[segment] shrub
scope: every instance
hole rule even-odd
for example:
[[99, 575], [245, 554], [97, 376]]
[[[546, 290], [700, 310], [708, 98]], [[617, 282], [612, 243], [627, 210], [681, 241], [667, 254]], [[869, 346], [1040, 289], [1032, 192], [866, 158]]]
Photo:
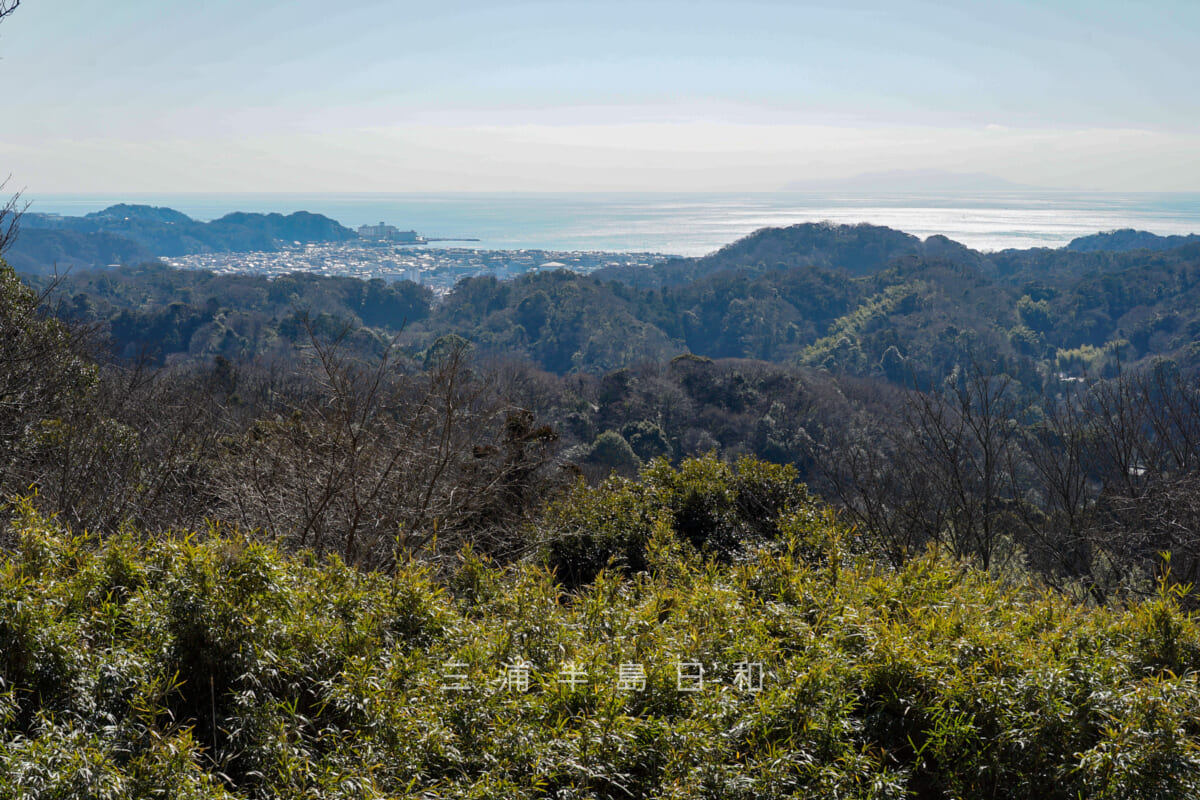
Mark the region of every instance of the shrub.
[[632, 574], [647, 569], [646, 544], [658, 519], [665, 520], [673, 533], [707, 557], [727, 564], [750, 544], [778, 537], [780, 521], [785, 514], [813, 507], [813, 501], [798, 480], [794, 468], [743, 457], [732, 466], [713, 455], [685, 460], [676, 471], [665, 458], [655, 459], [641, 471], [636, 481], [613, 477], [594, 489], [580, 483], [570, 495], [550, 509], [546, 520], [547, 562], [566, 587], [582, 585], [611, 563]]

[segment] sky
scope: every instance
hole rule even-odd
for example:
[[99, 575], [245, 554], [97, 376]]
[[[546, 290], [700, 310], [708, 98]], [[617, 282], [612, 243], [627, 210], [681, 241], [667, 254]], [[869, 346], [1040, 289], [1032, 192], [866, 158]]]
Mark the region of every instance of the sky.
[[0, 178], [10, 173], [9, 187], [37, 193], [274, 192], [764, 191], [830, 185], [863, 173], [918, 170], [984, 174], [1025, 186], [1084, 191], [1200, 191], [1200, 3], [1195, 0], [912, 0], [555, 2], [320, 0], [25, 0], [0, 26]]

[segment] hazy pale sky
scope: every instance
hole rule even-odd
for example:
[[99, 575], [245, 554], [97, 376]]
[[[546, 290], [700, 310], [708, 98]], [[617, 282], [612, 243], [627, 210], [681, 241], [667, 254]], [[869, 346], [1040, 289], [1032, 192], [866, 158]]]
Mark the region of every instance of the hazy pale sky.
[[1125, 191], [1200, 191], [1200, 2], [1193, 0], [845, 0], [825, 2], [620, 2], [383, 2], [368, 0], [27, 0], [0, 25], [0, 176], [31, 192], [362, 191], [777, 190], [787, 184], [901, 169], [985, 173], [1014, 182], [1054, 188]]

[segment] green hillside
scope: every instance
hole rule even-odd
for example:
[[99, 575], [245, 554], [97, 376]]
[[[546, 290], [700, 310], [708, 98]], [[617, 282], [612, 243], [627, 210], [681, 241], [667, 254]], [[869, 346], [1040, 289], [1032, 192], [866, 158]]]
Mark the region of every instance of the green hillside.
[[[342, 323], [373, 328], [418, 353], [446, 334], [464, 336], [482, 353], [525, 359], [555, 374], [600, 373], [688, 353], [711, 358], [742, 358], [823, 368], [831, 373], [926, 384], [944, 379], [968, 351], [974, 358], [1005, 362], [1006, 370], [1028, 385], [1040, 385], [1061, 373], [1074, 377], [1114, 373], [1118, 365], [1134, 366], [1169, 357], [1188, 370], [1197, 365], [1196, 335], [1200, 328], [1200, 249], [1194, 243], [1162, 251], [1011, 251], [983, 255], [938, 236], [925, 241], [877, 226], [807, 225], [761, 231], [706, 258], [675, 261], [648, 269], [602, 270], [590, 276], [562, 272], [528, 274], [505, 282], [485, 276], [465, 279], [436, 304], [428, 291], [404, 282], [349, 291], [347, 278], [290, 277], [286, 295], [269, 278], [133, 268], [73, 273], [57, 288], [78, 321], [108, 326], [119, 351], [206, 358], [261, 355], [298, 336], [293, 311], [298, 308], [327, 315], [330, 328]], [[162, 325], [129, 325], [126, 318], [159, 318], [172, 306], [181, 329], [162, 336]], [[187, 322], [202, 317], [225, 326], [219, 332]]]

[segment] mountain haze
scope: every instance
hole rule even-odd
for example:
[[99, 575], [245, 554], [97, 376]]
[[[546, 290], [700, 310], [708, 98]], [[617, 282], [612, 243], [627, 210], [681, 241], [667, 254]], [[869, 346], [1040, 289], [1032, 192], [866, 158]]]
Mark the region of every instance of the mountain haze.
[[[356, 233], [325, 216], [302, 211], [287, 215], [234, 212], [211, 222], [200, 222], [172, 209], [138, 205], [119, 204], [81, 217], [75, 217], [29, 213], [22, 216], [21, 225], [26, 230], [63, 231], [78, 234], [104, 234], [121, 237], [159, 256], [179, 256], [198, 253], [218, 252], [275, 251], [283, 244], [346, 241], [358, 238]], [[19, 238], [14, 249], [19, 252], [22, 245]]]

